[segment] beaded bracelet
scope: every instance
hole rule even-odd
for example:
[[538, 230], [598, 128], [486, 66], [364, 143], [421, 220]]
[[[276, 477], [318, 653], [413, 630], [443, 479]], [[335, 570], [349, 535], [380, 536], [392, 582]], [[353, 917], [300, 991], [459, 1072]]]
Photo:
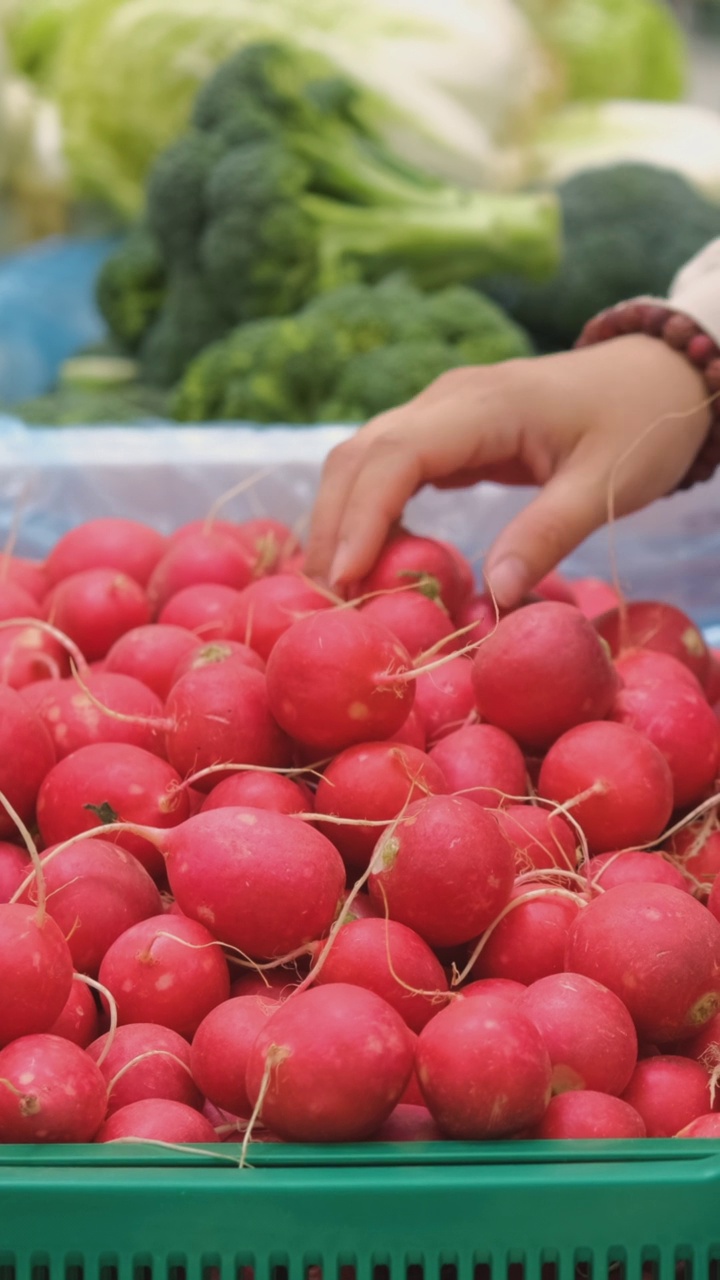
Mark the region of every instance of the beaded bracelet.
[[710, 479], [720, 465], [720, 348], [695, 321], [682, 313], [652, 302], [627, 302], [601, 312], [586, 324], [575, 346], [584, 347], [621, 336], [640, 333], [662, 340], [673, 349], [687, 358], [703, 377], [709, 396], [714, 397], [709, 406], [711, 422], [705, 441], [689, 470], [676, 488], [681, 491]]

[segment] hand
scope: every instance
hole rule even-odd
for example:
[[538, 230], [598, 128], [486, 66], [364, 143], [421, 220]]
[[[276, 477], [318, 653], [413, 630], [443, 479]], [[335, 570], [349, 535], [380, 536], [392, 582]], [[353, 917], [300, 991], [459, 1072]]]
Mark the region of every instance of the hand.
[[559, 355], [456, 370], [442, 376], [408, 404], [380, 415], [331, 452], [326, 461], [312, 519], [306, 562], [307, 572], [339, 588], [358, 582], [369, 571], [410, 497], [425, 485], [465, 487], [486, 479], [512, 485], [538, 484], [542, 491], [500, 534], [487, 556], [484, 573], [501, 606], [512, 607], [556, 564], [608, 518], [608, 499], [612, 483], [615, 515], [625, 515], [670, 492], [681, 479], [701, 447], [710, 420], [703, 380], [686, 359], [658, 340], [639, 334]]

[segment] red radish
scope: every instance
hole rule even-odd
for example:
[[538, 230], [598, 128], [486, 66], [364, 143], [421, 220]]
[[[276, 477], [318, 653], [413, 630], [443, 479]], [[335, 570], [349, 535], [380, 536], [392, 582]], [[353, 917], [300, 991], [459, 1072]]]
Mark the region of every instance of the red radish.
[[694, 1037], [682, 1043], [677, 1051], [697, 1061], [702, 1061], [709, 1071], [713, 1071], [720, 1063], [720, 1012], [712, 1017]]
[[49, 1029], [49, 1033], [71, 1041], [83, 1049], [87, 1048], [98, 1034], [99, 1024], [98, 1010], [90, 987], [79, 978], [73, 978], [71, 989], [65, 1005], [58, 1018]]
[[225, 1001], [209, 1013], [198, 1028], [192, 1041], [191, 1054], [192, 1075], [203, 1094], [217, 1106], [238, 1117], [249, 1117], [252, 1111], [245, 1084], [246, 1069], [252, 1047], [268, 1019], [279, 1006], [278, 1001], [269, 994], [243, 996]]
[[651, 843], [660, 836], [671, 815], [673, 803], [672, 777], [666, 761], [656, 747], [646, 738], [628, 725], [597, 721], [572, 728], [552, 746], [540, 769], [539, 794], [558, 804], [572, 803], [571, 812], [583, 829], [591, 854]]
[[504, 998], [512, 1002], [517, 1002], [524, 994], [527, 989], [524, 984], [513, 979], [499, 978], [486, 978], [467, 983], [460, 987], [458, 993], [464, 998], [472, 998], [488, 996], [496, 996]]
[[390, 742], [398, 742], [425, 752], [427, 741], [425, 729], [420, 719], [415, 706], [413, 706], [407, 718], [398, 730], [385, 741]]
[[187, 587], [202, 583], [223, 584], [239, 591], [251, 581], [252, 569], [248, 555], [235, 539], [223, 533], [198, 530], [173, 543], [157, 564], [147, 584], [148, 597], [152, 609], [158, 613], [172, 596]]
[[446, 652], [462, 643], [460, 638], [455, 645], [445, 646], [441, 645], [455, 630], [447, 612], [440, 602], [416, 590], [402, 590], [394, 593], [372, 597], [359, 606], [361, 614], [387, 628], [404, 646], [414, 659], [437, 645], [437, 653]]
[[442, 666], [419, 675], [416, 681], [416, 696], [414, 709], [424, 727], [428, 743], [432, 744], [447, 734], [477, 718], [472, 663], [468, 658], [459, 657], [446, 661]]
[[656, 746], [667, 762], [672, 776], [675, 807], [690, 807], [704, 798], [715, 778], [720, 760], [720, 729], [712, 710], [702, 692], [678, 686], [651, 685], [622, 689], [617, 695], [612, 711], [612, 719], [635, 728]]
[[545, 600], [566, 603], [573, 605], [578, 604], [575, 597], [574, 584], [565, 579], [558, 571], [551, 571], [537, 583], [534, 589], [535, 593]]
[[224, 808], [198, 814], [162, 837], [170, 885], [179, 906], [187, 916], [203, 922], [217, 938], [256, 959], [285, 956], [324, 934], [330, 927], [340, 907], [345, 881], [344, 865], [333, 845], [319, 832], [293, 817], [254, 808]]
[[109, 673], [118, 673], [133, 677], [148, 687], [164, 702], [170, 691], [178, 663], [188, 653], [196, 650], [198, 645], [197, 636], [184, 628], [160, 624], [139, 627], [127, 632], [110, 648], [105, 660], [105, 670]]
[[638, 1063], [622, 1097], [642, 1116], [649, 1138], [671, 1137], [691, 1122], [712, 1109], [709, 1075], [703, 1065], [687, 1058], [670, 1055], [664, 1055], [646, 1059]]
[[379, 841], [373, 856], [374, 871], [369, 880], [370, 897], [393, 918], [415, 930], [432, 948], [457, 946], [481, 934], [509, 901], [514, 875], [512, 852], [492, 813], [461, 797], [433, 796], [410, 805], [404, 815]]
[[[169, 763], [138, 747], [117, 743], [100, 743], [80, 749], [61, 761], [48, 772], [38, 795], [37, 818], [45, 845], [61, 843], [73, 836], [116, 821], [167, 828], [183, 823], [190, 813], [187, 793], [180, 788], [180, 776]], [[163, 860], [152, 842], [133, 832], [121, 832], [110, 836], [112, 841], [130, 852], [154, 878], [161, 878], [164, 872]]]
[[617, 676], [591, 623], [574, 606], [553, 602], [540, 602], [508, 614], [479, 648], [474, 659], [475, 690], [481, 718], [505, 730], [522, 745], [531, 749], [541, 749], [549, 746], [568, 730], [581, 723], [602, 718], [610, 711], [617, 686]]
[[88, 662], [103, 658], [118, 638], [133, 628], [144, 625], [150, 621], [150, 611], [144, 591], [135, 580], [113, 568], [96, 568], [82, 571], [65, 578], [53, 588], [46, 600], [49, 621], [78, 645]]
[[385, 739], [402, 725], [413, 703], [415, 681], [404, 678], [411, 673], [412, 663], [407, 651], [386, 629], [350, 609], [337, 609], [312, 615], [294, 623], [279, 639], [270, 654], [267, 670], [267, 687], [270, 709], [282, 728], [301, 744], [331, 754], [357, 743]]
[[202, 1094], [192, 1075], [190, 1045], [180, 1034], [161, 1025], [149, 1023], [130, 1023], [119, 1027], [111, 1038], [110, 1033], [100, 1036], [88, 1048], [89, 1056], [96, 1062], [105, 1054], [99, 1065], [108, 1089], [107, 1115], [111, 1114], [128, 1105], [149, 1098], [171, 1099], [199, 1110], [203, 1104]]
[[[51, 850], [43, 857], [43, 871], [48, 895], [47, 910], [67, 939], [75, 969], [94, 977], [98, 972], [102, 959], [111, 943], [133, 924], [161, 913], [160, 894], [147, 872], [131, 854], [104, 840], [85, 839], [53, 855]], [[37, 891], [32, 883], [24, 896], [24, 901], [35, 901]]]
[[18, 556], [8, 556], [6, 552], [0, 559], [0, 580], [7, 580], [21, 587], [39, 602], [43, 600], [49, 588], [49, 582], [44, 564], [36, 560]]
[[47, 1032], [61, 1014], [71, 990], [73, 967], [70, 950], [60, 930], [52, 918], [32, 907], [21, 904], [0, 904], [0, 1046], [35, 1032]]
[[8, 903], [25, 878], [32, 869], [32, 865], [26, 851], [18, 846], [8, 842], [0, 841], [0, 903]]
[[706, 682], [706, 694], [709, 705], [714, 706], [720, 699], [720, 655], [717, 650], [710, 650], [710, 666], [708, 676]]
[[61, 643], [39, 626], [23, 625], [0, 630], [0, 681], [20, 690], [33, 682], [62, 678], [69, 673], [69, 659]]
[[442, 1135], [426, 1106], [399, 1103], [374, 1136], [374, 1141], [383, 1142], [418, 1142], [441, 1141]]
[[[315, 812], [360, 821], [390, 823], [410, 803], [430, 794], [440, 794], [448, 791], [442, 769], [424, 753], [413, 748], [394, 743], [378, 743], [370, 742], [348, 748], [335, 757], [326, 770], [318, 785], [315, 797]], [[320, 828], [337, 847], [350, 871], [361, 873], [367, 868], [373, 851], [383, 831], [379, 826], [327, 824], [320, 824]]]
[[720, 872], [720, 828], [715, 813], [710, 813], [704, 818], [681, 829], [668, 841], [666, 848], [685, 884], [689, 887], [693, 882], [701, 893], [708, 893], [712, 888]]
[[157, 620], [161, 624], [179, 626], [195, 632], [207, 640], [222, 636], [224, 618], [239, 597], [239, 592], [232, 587], [218, 583], [206, 582], [185, 587], [170, 598], [163, 607]]
[[[51, 682], [33, 700], [37, 713], [52, 737], [59, 760], [78, 750], [93, 744], [121, 743], [144, 749], [159, 755], [163, 754], [162, 736], [159, 730], [163, 710], [161, 701], [149, 688], [128, 675], [91, 670], [83, 674], [84, 689], [72, 678]], [[27, 698], [32, 695], [33, 685], [22, 693]]]
[[449, 554], [457, 571], [459, 584], [458, 596], [461, 603], [455, 605], [454, 614], [457, 615], [459, 609], [472, 595], [476, 588], [475, 576], [472, 564], [454, 543], [439, 539], [435, 539], [439, 546]]
[[632, 1106], [618, 1097], [591, 1090], [582, 1090], [563, 1093], [553, 1097], [543, 1118], [534, 1130], [533, 1137], [546, 1140], [630, 1139], [647, 1137], [643, 1119]]
[[420, 1086], [431, 1114], [446, 1136], [466, 1140], [482, 1140], [509, 1136], [541, 1119], [550, 1098], [551, 1063], [540, 1033], [518, 1006], [501, 997], [488, 997], [481, 999], [464, 999], [450, 1005], [429, 1022], [419, 1037], [416, 1058]]
[[591, 861], [588, 869], [594, 885], [604, 890], [628, 883], [656, 883], [665, 884], [685, 892], [690, 892], [689, 883], [678, 870], [657, 852], [625, 851], [617, 853], [610, 852], [594, 857]]
[[[40, 785], [55, 761], [55, 751], [50, 736], [41, 720], [18, 692], [0, 684], [0, 790], [25, 823], [31, 819]], [[0, 806], [0, 838], [17, 835], [15, 824], [3, 806]]]
[[199, 534], [219, 534], [234, 540], [239, 541], [238, 535], [239, 527], [237, 523], [212, 516], [208, 516], [184, 523], [172, 532], [168, 540], [169, 546], [173, 547], [190, 536], [194, 537]]
[[615, 658], [615, 667], [624, 687], [634, 689], [647, 685], [675, 686], [680, 685], [697, 693], [702, 691], [702, 687], [693, 672], [682, 662], [671, 654], [651, 649], [637, 648], [626, 650]]
[[0, 1141], [7, 1143], [75, 1143], [92, 1141], [104, 1117], [107, 1098], [104, 1079], [96, 1065], [84, 1050], [70, 1041], [53, 1034], [25, 1035], [0, 1051]]
[[610, 647], [614, 656], [628, 649], [638, 648], [649, 649], [671, 654], [685, 664], [704, 686], [709, 675], [710, 655], [702, 635], [690, 618], [672, 605], [660, 602], [634, 601], [620, 608], [612, 609], [596, 618], [594, 624], [599, 634]]
[[352, 900], [348, 906], [349, 895], [346, 895], [341, 912], [343, 920], [348, 923], [358, 919], [378, 919], [385, 914], [379, 911], [376, 903], [370, 897], [364, 889], [353, 896]]
[[709, 896], [707, 905], [710, 912], [716, 920], [720, 921], [720, 879], [716, 879]]
[[615, 608], [619, 602], [619, 598], [614, 588], [604, 581], [596, 578], [590, 577], [572, 580], [572, 589], [575, 603], [587, 618], [593, 619], [605, 612]]
[[614, 992], [628, 1008], [641, 1039], [651, 1044], [670, 1044], [699, 1030], [720, 1009], [720, 926], [710, 913], [689, 895], [664, 884], [629, 884], [607, 890], [580, 911], [570, 931], [566, 956], [567, 969], [591, 977]]
[[249, 1053], [246, 1075], [248, 1099], [254, 1105], [261, 1099], [260, 1116], [269, 1129], [287, 1141], [312, 1142], [353, 1142], [368, 1138], [387, 1120], [402, 1095], [413, 1068], [413, 1043], [399, 1014], [373, 992], [347, 984], [339, 983], [308, 990], [282, 1004], [261, 1030]]
[[313, 803], [312, 793], [302, 785], [282, 775], [262, 772], [244, 771], [225, 778], [205, 797], [200, 807], [200, 812], [229, 807], [249, 807], [269, 810], [288, 815], [312, 811]]
[[[268, 767], [288, 767], [291, 758], [290, 745], [271, 714], [265, 677], [235, 658], [221, 663], [211, 663], [188, 672], [174, 683], [165, 707], [170, 724], [166, 736], [167, 757], [183, 776], [223, 762]], [[229, 774], [219, 772], [196, 781], [197, 790], [209, 791]]]
[[553, 1068], [552, 1087], [554, 1095], [573, 1089], [590, 1089], [606, 1094], [620, 1095], [629, 1083], [637, 1062], [638, 1050], [637, 1034], [628, 1010], [615, 994], [600, 984], [582, 975], [565, 972], [544, 977], [527, 988], [519, 1006], [537, 1027], [549, 1052]]
[[[554, 888], [541, 881], [529, 882], [512, 888], [511, 901], [519, 902], [494, 928], [471, 970], [473, 978], [495, 977], [512, 979], [528, 985], [550, 974], [557, 974], [563, 969], [567, 935], [579, 909], [578, 902], [569, 897], [563, 896]], [[521, 901], [526, 895], [539, 892], [544, 896]]]
[[230, 661], [235, 665], [240, 664], [261, 672], [265, 672], [265, 664], [258, 654], [248, 646], [232, 640], [224, 639], [216, 639], [212, 641], [198, 643], [196, 647], [182, 656], [175, 670], [172, 680], [173, 685], [187, 672], [201, 669], [206, 666], [216, 664], [224, 664]]
[[509, 735], [491, 725], [467, 725], [445, 736], [431, 750], [430, 757], [440, 769], [447, 783], [449, 793], [461, 793], [480, 806], [494, 809], [502, 806], [507, 797], [522, 797], [527, 789], [527, 777], [524, 757], [519, 747]]
[[167, 548], [168, 542], [164, 536], [146, 524], [123, 518], [105, 517], [87, 521], [71, 529], [56, 542], [44, 564], [48, 582], [51, 586], [81, 571], [99, 568], [108, 568], [122, 571], [142, 586], [146, 585], [154, 567]]
[[[400, 1104], [404, 1105], [421, 1106], [425, 1107], [425, 1101], [420, 1086], [416, 1071], [414, 1066], [407, 1084], [400, 1099]], [[410, 1037], [413, 1048], [413, 1055], [415, 1052], [418, 1037], [408, 1029], [408, 1033]]]
[[99, 974], [99, 982], [109, 990], [117, 1002], [119, 1023], [155, 1022], [190, 1038], [208, 1012], [229, 996], [229, 977], [226, 959], [210, 933], [194, 920], [171, 914], [152, 917], [133, 926], [113, 942], [102, 961]]
[[513, 849], [517, 874], [556, 867], [574, 870], [578, 859], [578, 838], [573, 829], [563, 816], [539, 805], [523, 804], [509, 804], [498, 811], [497, 818], [501, 830]]
[[720, 1139], [720, 1113], [708, 1113], [697, 1118], [674, 1136], [685, 1139], [709, 1138]]
[[300, 551], [300, 545], [296, 536], [286, 524], [271, 518], [259, 517], [244, 521], [235, 527], [234, 535], [238, 542], [247, 549], [250, 555], [254, 574], [258, 577], [265, 574], [273, 574]]
[[41, 606], [31, 594], [11, 581], [0, 579], [0, 620], [4, 621], [19, 618], [40, 618], [42, 614]]
[[280, 1001], [287, 998], [293, 989], [300, 982], [300, 977], [296, 969], [282, 966], [262, 972], [247, 971], [232, 982], [230, 994], [233, 999], [243, 996], [256, 996], [273, 998]]
[[222, 635], [251, 646], [263, 659], [267, 660], [278, 639], [298, 620], [315, 612], [328, 610], [334, 607], [333, 599], [308, 580], [291, 573], [283, 573], [272, 577], [259, 579], [245, 588], [226, 616]]
[[452, 616], [463, 605], [469, 586], [466, 575], [458, 566], [457, 555], [435, 539], [416, 536], [401, 528], [388, 541], [378, 557], [372, 570], [357, 586], [356, 595], [362, 596], [379, 591], [391, 590], [414, 583], [421, 585], [430, 581]]
[[477, 594], [471, 596], [457, 612], [455, 616], [456, 623], [458, 628], [473, 628], [466, 631], [463, 637], [464, 644], [468, 644], [482, 640], [494, 630], [501, 616], [505, 616], [504, 611], [498, 610], [490, 596], [486, 594]]
[[394, 920], [366, 918], [356, 920], [343, 926], [330, 944], [318, 947], [318, 958], [324, 954], [315, 984], [346, 983], [372, 990], [394, 1008], [413, 1031], [419, 1033], [426, 1024], [447, 1002], [448, 983], [442, 966], [425, 942], [412, 930]]
[[178, 1144], [198, 1143], [205, 1145], [219, 1141], [212, 1124], [195, 1109], [180, 1102], [161, 1098], [149, 1098], [130, 1104], [111, 1114], [96, 1134], [95, 1141], [99, 1143], [136, 1139], [140, 1142], [148, 1141]]

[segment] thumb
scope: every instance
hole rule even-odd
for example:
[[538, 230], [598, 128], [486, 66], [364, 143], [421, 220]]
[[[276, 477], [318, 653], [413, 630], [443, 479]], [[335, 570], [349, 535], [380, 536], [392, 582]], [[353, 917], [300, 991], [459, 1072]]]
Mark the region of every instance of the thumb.
[[490, 549], [485, 564], [486, 579], [501, 608], [515, 607], [529, 591], [568, 554], [607, 520], [607, 486], [603, 478], [576, 466], [558, 473], [544, 487], [538, 496], [532, 501], [508, 524]]

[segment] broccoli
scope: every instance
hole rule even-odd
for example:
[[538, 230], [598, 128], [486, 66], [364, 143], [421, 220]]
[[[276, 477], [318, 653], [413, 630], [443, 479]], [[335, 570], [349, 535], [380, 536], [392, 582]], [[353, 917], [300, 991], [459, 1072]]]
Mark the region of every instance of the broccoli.
[[132, 231], [119, 248], [104, 264], [99, 274], [96, 291], [98, 306], [112, 333], [124, 350], [133, 353], [137, 351], [145, 334], [155, 320], [163, 304], [166, 279], [165, 267], [156, 241], [144, 225], [140, 225]]
[[[412, 169], [388, 151], [373, 129], [374, 104], [370, 96], [329, 69], [321, 57], [273, 43], [248, 46], [224, 63], [198, 93], [189, 132], [161, 154], [148, 180], [145, 234], [154, 237], [162, 303], [132, 326], [122, 322], [121, 297], [102, 307], [114, 335], [124, 348], [139, 352], [144, 374], [154, 384], [169, 385], [180, 378], [190, 358], [236, 325], [263, 318], [293, 314], [315, 296], [353, 282], [376, 282], [401, 269], [420, 288], [437, 289], [483, 272], [517, 269], [536, 277], [553, 268], [556, 255], [556, 201], [549, 195], [510, 196], [457, 190]], [[132, 272], [128, 275], [129, 307], [135, 317], [140, 289]], [[121, 254], [106, 269], [106, 280], [122, 280]]]
[[528, 330], [541, 350], [551, 351], [570, 348], [588, 319], [601, 310], [635, 295], [665, 296], [674, 274], [698, 251], [720, 233], [720, 207], [704, 198], [677, 173], [642, 164], [622, 164], [602, 169], [587, 171], [568, 179], [559, 189], [564, 228], [564, 249], [560, 265], [554, 277], [543, 284], [528, 284], [515, 279], [481, 279], [480, 284]]
[[497, 306], [474, 291], [459, 286], [425, 295], [405, 279], [396, 275], [376, 286], [355, 283], [314, 299], [293, 317], [257, 320], [236, 328], [225, 338], [207, 347], [190, 365], [171, 402], [174, 415], [185, 422], [217, 419], [274, 422], [356, 421], [396, 405], [414, 395], [445, 370], [467, 363], [485, 363], [527, 355], [530, 349], [525, 335]]

